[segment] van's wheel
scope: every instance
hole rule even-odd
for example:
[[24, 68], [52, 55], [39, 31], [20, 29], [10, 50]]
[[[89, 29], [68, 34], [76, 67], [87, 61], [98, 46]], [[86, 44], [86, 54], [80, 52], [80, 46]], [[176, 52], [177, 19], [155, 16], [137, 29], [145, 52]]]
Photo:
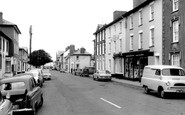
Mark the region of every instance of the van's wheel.
[[163, 88], [160, 88], [158, 91], [158, 93], [159, 97], [164, 98], [166, 98], [166, 93], [165, 93]]
[[144, 92], [147, 94], [151, 93], [150, 92], [150, 88], [149, 90], [148, 86], [145, 86], [144, 88]]

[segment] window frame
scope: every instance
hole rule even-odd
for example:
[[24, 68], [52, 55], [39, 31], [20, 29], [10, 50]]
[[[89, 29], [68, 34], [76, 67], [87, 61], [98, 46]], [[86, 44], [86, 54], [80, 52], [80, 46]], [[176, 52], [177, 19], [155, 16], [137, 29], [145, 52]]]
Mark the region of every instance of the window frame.
[[179, 0], [172, 0], [172, 11], [174, 12], [179, 10]]
[[149, 47], [153, 47], [155, 43], [155, 29], [153, 25], [151, 28], [150, 26], [150, 31], [149, 36], [150, 34], [149, 39]]
[[[176, 20], [172, 22], [172, 33], [173, 33], [173, 40], [172, 41], [173, 41], [173, 44], [174, 42], [179, 42], [179, 20]], [[178, 27], [176, 28], [176, 27]], [[177, 30], [176, 30], [177, 29]]]

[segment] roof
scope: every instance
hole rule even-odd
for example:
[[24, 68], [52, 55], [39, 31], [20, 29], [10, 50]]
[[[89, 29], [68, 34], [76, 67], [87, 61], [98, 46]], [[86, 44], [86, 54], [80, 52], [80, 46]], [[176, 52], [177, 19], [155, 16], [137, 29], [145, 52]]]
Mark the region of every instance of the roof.
[[161, 69], [170, 68], [183, 69], [181, 67], [170, 65], [148, 65], [144, 67], [147, 67], [155, 69]]
[[1, 82], [2, 83], [10, 82], [21, 81], [26, 81], [33, 77], [33, 76], [26, 74], [21, 75], [20, 73], [20, 76], [10, 77], [5, 78], [1, 79], [0, 83]]
[[1, 25], [0, 23], [0, 26], [13, 26], [14, 28], [18, 33], [19, 34], [21, 34], [21, 32], [16, 24], [13, 24], [13, 23], [3, 19], [2, 21], [3, 21]]
[[72, 56], [74, 55], [78, 55], [85, 56], [83, 55], [87, 56], [91, 56], [91, 54], [86, 51], [83, 53], [80, 52], [80, 49], [78, 50], [72, 54]]
[[0, 35], [1, 35], [7, 39], [11, 41], [13, 40], [10, 38], [1, 31], [0, 30]]
[[146, 0], [146, 1], [139, 5], [133, 9], [125, 13], [119, 17], [108, 24], [106, 24], [98, 30], [96, 30], [96, 32], [92, 35], [94, 35], [106, 28], [114, 24], [124, 18], [127, 17], [132, 14], [136, 12], [142, 8], [146, 6], [152, 2], [156, 0]]

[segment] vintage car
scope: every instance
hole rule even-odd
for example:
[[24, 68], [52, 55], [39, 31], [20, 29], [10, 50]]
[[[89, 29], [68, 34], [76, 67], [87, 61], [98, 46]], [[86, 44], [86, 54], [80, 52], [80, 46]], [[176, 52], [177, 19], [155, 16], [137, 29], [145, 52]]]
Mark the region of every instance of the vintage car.
[[44, 86], [43, 85], [44, 80], [41, 72], [40, 69], [35, 69], [31, 70], [25, 73], [32, 73], [34, 76], [34, 78], [37, 84], [39, 84], [40, 87]]
[[112, 77], [111, 78], [111, 73], [107, 70], [96, 70], [98, 71], [93, 74], [93, 79], [96, 80], [107, 80], [111, 81]]
[[50, 69], [43, 69], [42, 71], [44, 80], [45, 79], [47, 79], [51, 80], [51, 76]]
[[28, 75], [24, 74], [22, 75], [13, 77], [5, 78], [0, 81], [0, 89], [4, 97], [5, 95], [6, 97], [7, 93], [10, 95], [10, 99], [9, 99], [17, 109], [24, 109], [28, 110], [32, 109], [34, 112], [35, 113], [38, 108], [42, 106], [43, 102], [43, 94], [40, 87], [36, 85], [35, 79], [31, 75], [27, 74]]
[[93, 75], [95, 71], [95, 68], [93, 67], [84, 67], [82, 70], [81, 76], [84, 77], [82, 76], [86, 76]]
[[13, 106], [13, 105], [8, 99], [4, 99], [2, 94], [0, 90], [0, 115], [10, 115], [11, 110], [12, 112]]

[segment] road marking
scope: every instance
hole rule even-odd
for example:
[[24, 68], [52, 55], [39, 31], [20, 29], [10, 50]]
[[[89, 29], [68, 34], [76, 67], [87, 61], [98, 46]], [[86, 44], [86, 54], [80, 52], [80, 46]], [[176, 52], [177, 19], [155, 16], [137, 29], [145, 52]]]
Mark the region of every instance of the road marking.
[[103, 98], [99, 98], [102, 100], [116, 107], [120, 109], [121, 108], [123, 108], [119, 106]]

